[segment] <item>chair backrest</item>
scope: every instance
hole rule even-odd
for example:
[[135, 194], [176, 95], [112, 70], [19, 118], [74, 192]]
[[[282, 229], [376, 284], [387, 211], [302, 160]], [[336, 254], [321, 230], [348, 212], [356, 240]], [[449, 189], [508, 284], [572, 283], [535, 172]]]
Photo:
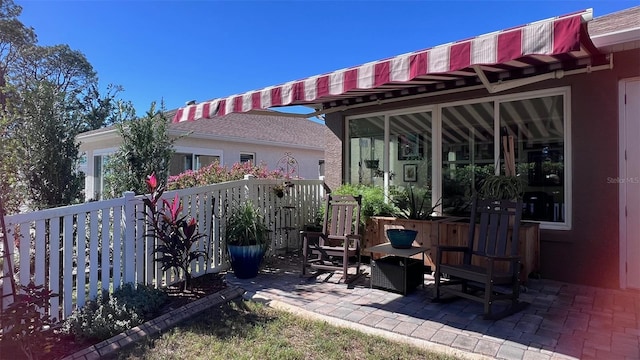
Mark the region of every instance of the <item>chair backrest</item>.
[[[519, 229], [522, 216], [522, 201], [494, 200], [482, 200], [474, 199], [472, 203], [472, 210], [469, 231], [469, 242], [470, 252], [479, 255], [494, 255], [492, 256], [518, 255], [519, 247]], [[475, 238], [478, 242], [474, 245]], [[510, 253], [506, 254], [509, 247]]]
[[359, 230], [361, 203], [362, 196], [340, 195], [336, 195], [328, 194], [325, 201], [325, 209], [323, 225], [323, 233], [330, 236], [333, 235], [340, 236], [358, 234]]

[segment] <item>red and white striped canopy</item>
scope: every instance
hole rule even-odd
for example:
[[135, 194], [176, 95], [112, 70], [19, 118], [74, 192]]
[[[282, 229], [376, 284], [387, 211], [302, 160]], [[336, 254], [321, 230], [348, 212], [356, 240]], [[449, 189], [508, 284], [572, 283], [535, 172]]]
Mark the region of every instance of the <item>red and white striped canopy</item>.
[[323, 104], [324, 108], [343, 104], [346, 99], [362, 98], [392, 91], [400, 91], [418, 87], [426, 87], [432, 91], [444, 88], [438, 83], [469, 83], [470, 78], [477, 84], [477, 74], [472, 67], [478, 65], [489, 78], [503, 79], [502, 74], [515, 71], [521, 73], [524, 68], [545, 68], [547, 72], [550, 64], [563, 63], [578, 64], [580, 59], [588, 59], [590, 55], [598, 53], [586, 31], [586, 22], [592, 19], [592, 9], [557, 17], [468, 39], [357, 66], [241, 94], [212, 100], [178, 109], [173, 121], [177, 122], [222, 116], [229, 113], [265, 109], [278, 106]]

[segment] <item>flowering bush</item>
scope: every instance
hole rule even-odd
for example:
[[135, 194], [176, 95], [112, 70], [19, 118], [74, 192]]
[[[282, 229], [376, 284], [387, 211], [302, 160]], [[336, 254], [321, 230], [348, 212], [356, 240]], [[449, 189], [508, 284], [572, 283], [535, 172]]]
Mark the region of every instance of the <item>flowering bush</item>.
[[187, 216], [180, 216], [182, 207], [177, 193], [172, 202], [162, 199], [163, 204], [158, 204], [165, 189], [158, 184], [154, 173], [147, 178], [147, 184], [149, 195], [143, 199], [147, 209], [146, 215], [147, 223], [152, 234], [160, 242], [153, 252], [158, 256], [155, 261], [160, 262], [162, 271], [173, 269], [178, 277], [180, 269], [185, 276], [184, 289], [188, 288], [191, 279], [190, 266], [191, 262], [200, 258], [207, 258], [207, 250], [196, 250], [191, 248], [206, 235], [197, 233], [197, 224], [194, 218], [187, 220]]
[[167, 186], [169, 190], [174, 190], [187, 188], [243, 179], [245, 175], [252, 175], [257, 178], [268, 179], [281, 179], [285, 178], [285, 174], [280, 170], [268, 170], [266, 164], [254, 165], [250, 162], [236, 163], [229, 169], [218, 162], [194, 171], [188, 170], [178, 175], [169, 177]]

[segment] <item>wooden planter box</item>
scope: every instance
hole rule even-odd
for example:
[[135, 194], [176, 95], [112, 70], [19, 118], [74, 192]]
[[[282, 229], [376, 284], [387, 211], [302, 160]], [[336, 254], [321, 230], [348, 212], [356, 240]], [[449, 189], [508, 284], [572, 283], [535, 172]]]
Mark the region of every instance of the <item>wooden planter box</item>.
[[[399, 225], [407, 229], [415, 230], [419, 232], [413, 245], [430, 247], [433, 255], [434, 246], [438, 244], [438, 234], [439, 230], [438, 223], [445, 220], [446, 218], [434, 220], [414, 220], [391, 217], [372, 217], [368, 219], [363, 236], [365, 248], [388, 242], [385, 231], [385, 225]], [[427, 253], [425, 257], [424, 265], [435, 269], [435, 266], [429, 253]], [[374, 254], [373, 259], [379, 259], [382, 254]], [[421, 259], [421, 255], [417, 255], [413, 258]]]
[[[522, 284], [526, 283], [529, 275], [533, 272], [539, 271], [539, 223], [531, 222], [522, 222], [520, 226], [519, 235], [520, 246], [519, 251], [521, 258], [520, 280]], [[439, 222], [439, 244], [443, 245], [466, 246], [469, 230], [469, 218], [453, 218], [451, 219]], [[444, 254], [443, 262], [462, 262], [462, 254], [450, 254]], [[506, 272], [508, 263], [499, 262], [498, 269]], [[480, 266], [484, 265], [479, 258], [473, 257], [472, 264]], [[508, 244], [507, 253], [510, 253], [510, 244]]]
[[[384, 229], [384, 225], [400, 225], [407, 229], [417, 230], [419, 232], [413, 245], [431, 247], [431, 252], [425, 256], [424, 265], [435, 269], [435, 246], [439, 244], [461, 246], [466, 245], [469, 229], [469, 218], [442, 218], [434, 220], [414, 220], [391, 217], [370, 217], [366, 223], [363, 238], [365, 248], [388, 242]], [[539, 271], [539, 224], [534, 222], [522, 222], [520, 229], [520, 248], [519, 253], [522, 257], [521, 282], [526, 283], [528, 276], [533, 272]], [[457, 254], [447, 254], [444, 261], [462, 260], [454, 258], [462, 256]], [[373, 258], [378, 259], [383, 255], [373, 253]], [[472, 259], [473, 264], [481, 265], [478, 260]]]

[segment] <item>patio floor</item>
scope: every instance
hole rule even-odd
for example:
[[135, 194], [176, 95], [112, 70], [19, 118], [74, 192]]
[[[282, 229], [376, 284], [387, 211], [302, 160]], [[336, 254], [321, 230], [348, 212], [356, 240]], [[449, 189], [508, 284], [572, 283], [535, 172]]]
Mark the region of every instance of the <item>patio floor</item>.
[[526, 292], [521, 293], [521, 300], [530, 303], [526, 309], [499, 321], [489, 321], [482, 318], [482, 304], [463, 299], [444, 304], [432, 303], [433, 277], [425, 274], [425, 289], [419, 287], [407, 296], [369, 287], [369, 267], [364, 265], [365, 274], [349, 286], [339, 281], [341, 273], [325, 274], [310, 278], [300, 277], [300, 259], [292, 254], [268, 261], [263, 271], [255, 279], [239, 280], [231, 272], [227, 274], [227, 281], [244, 289], [246, 298], [268, 302], [276, 306], [341, 325], [411, 343], [429, 349], [467, 358], [528, 359], [640, 359], [640, 292], [605, 289], [530, 278]]

